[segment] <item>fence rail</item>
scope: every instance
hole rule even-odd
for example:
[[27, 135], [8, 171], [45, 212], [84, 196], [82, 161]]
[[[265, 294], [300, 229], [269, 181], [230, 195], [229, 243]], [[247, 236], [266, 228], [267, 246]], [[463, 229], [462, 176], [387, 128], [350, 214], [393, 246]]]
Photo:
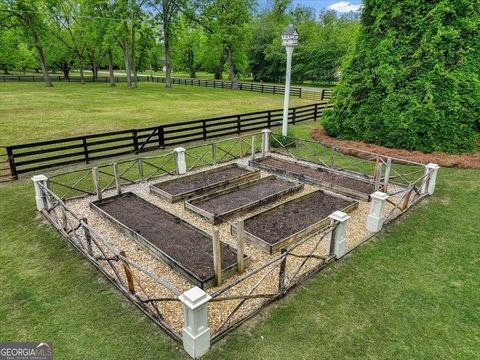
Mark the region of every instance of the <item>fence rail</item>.
[[[266, 128], [280, 126], [282, 118], [282, 109], [262, 111], [168, 124], [159, 126], [80, 136], [17, 145], [5, 146], [5, 152], [11, 177], [16, 180], [19, 174], [83, 162], [87, 164], [92, 161], [106, 158], [155, 150], [180, 144], [254, 131]], [[290, 108], [289, 113], [289, 123], [293, 124], [311, 120], [315, 121], [322, 116], [323, 110], [333, 105], [324, 103], [314, 104]]]
[[[187, 85], [202, 87], [225, 89], [232, 89], [277, 95], [284, 95], [285, 91], [285, 87], [281, 85], [276, 85], [259, 83], [241, 82], [237, 82], [236, 88], [233, 82], [225, 80], [212, 80], [189, 78], [184, 78], [172, 77], [172, 84]], [[325, 89], [316, 89], [312, 88], [304, 89], [301, 87], [290, 87], [290, 96], [322, 101], [332, 98], [333, 91]], [[0, 76], [0, 82], [44, 82], [43, 77], [39, 76], [10, 76]], [[160, 76], [150, 76], [144, 75], [142, 76], [137, 76], [137, 82], [165, 83], [167, 78]], [[68, 78], [61, 76], [50, 75], [51, 81], [66, 82], [81, 82], [81, 76], [71, 76]], [[84, 82], [100, 82], [109, 83], [110, 77], [106, 76], [96, 78], [90, 77], [83, 77]], [[115, 82], [126, 82], [126, 77], [119, 76], [115, 76]]]

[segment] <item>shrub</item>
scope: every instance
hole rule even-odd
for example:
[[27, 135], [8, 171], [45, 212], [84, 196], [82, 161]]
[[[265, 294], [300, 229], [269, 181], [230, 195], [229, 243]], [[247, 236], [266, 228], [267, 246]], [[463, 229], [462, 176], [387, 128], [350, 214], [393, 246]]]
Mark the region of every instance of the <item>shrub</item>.
[[465, 0], [446, 1], [401, 0], [387, 1], [364, 0], [361, 29], [354, 51], [348, 60], [335, 95], [335, 108], [325, 113], [323, 124], [328, 134], [344, 139], [355, 139], [390, 147], [396, 147], [427, 152], [440, 151], [455, 153], [474, 151], [480, 116], [480, 26], [478, 9], [475, 1]]

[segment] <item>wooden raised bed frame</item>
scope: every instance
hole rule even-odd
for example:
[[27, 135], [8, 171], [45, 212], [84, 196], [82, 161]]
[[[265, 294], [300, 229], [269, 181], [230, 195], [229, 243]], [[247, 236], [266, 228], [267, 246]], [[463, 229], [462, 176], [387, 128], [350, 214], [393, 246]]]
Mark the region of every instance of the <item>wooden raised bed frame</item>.
[[[245, 239], [255, 247], [271, 255], [272, 255], [279, 251], [309, 235], [320, 230], [325, 227], [330, 223], [330, 219], [327, 217], [291, 235], [272, 244], [245, 230], [244, 231]], [[312, 192], [278, 205], [270, 209], [245, 219], [244, 221], [262, 216], [262, 215], [273, 212], [285, 206], [294, 202], [299, 202], [320, 192], [330, 196], [343, 199], [352, 202], [352, 204], [340, 210], [341, 212], [349, 213], [358, 208], [359, 202], [352, 199], [335, 193], [322, 190], [317, 190]], [[231, 234], [237, 236], [237, 224], [231, 224]]]
[[185, 208], [200, 216], [213, 224], [220, 224], [227, 218], [234, 216], [239, 216], [255, 208], [278, 199], [289, 194], [299, 191], [303, 188], [303, 184], [289, 180], [281, 179], [292, 184], [293, 185], [288, 188], [266, 197], [220, 214], [214, 214], [198, 207], [194, 204], [196, 203], [223, 195], [235, 192], [242, 189], [247, 188], [275, 177], [274, 174], [244, 183], [210, 194], [205, 195], [185, 202]]
[[[230, 164], [191, 174], [160, 182], [154, 183], [149, 186], [150, 192], [163, 198], [173, 203], [188, 200], [203, 195], [233, 186], [237, 184], [260, 178], [260, 170], [256, 170], [241, 166], [235, 163]], [[184, 179], [193, 178], [197, 176], [211, 173], [215, 173], [230, 169], [236, 167], [249, 171], [248, 173], [202, 187], [197, 188], [186, 192], [174, 195], [158, 187], [158, 185], [165, 185], [174, 183], [180, 179]]]
[[[186, 280], [199, 287], [205, 289], [216, 285], [215, 278], [215, 274], [204, 280], [199, 279], [194, 273], [175, 260], [141, 235], [113, 217], [101, 209], [98, 205], [114, 200], [119, 197], [124, 196], [132, 196], [158, 208], [162, 211], [175, 218], [177, 222], [192, 229], [209, 239], [212, 244], [212, 236], [204, 231], [196, 227], [175, 215], [153, 204], [131, 192], [127, 192], [122, 194], [95, 201], [90, 203], [90, 207], [99, 214], [108, 220], [113, 226], [132, 239], [150, 253], [154, 257], [161, 261], [183, 276]], [[226, 268], [222, 269], [222, 279], [226, 279], [234, 275], [237, 270], [237, 264], [236, 262]], [[250, 257], [244, 254], [244, 266], [248, 267], [250, 263]], [[220, 242], [227, 246], [236, 254], [237, 250], [228, 244]]]
[[370, 201], [370, 194], [365, 193], [339, 185], [311, 177], [307, 175], [295, 173], [295, 172], [285, 170], [264, 164], [262, 164], [262, 160], [270, 158], [281, 161], [290, 162], [300, 166], [309, 167], [316, 170], [333, 173], [342, 176], [373, 185], [373, 182], [368, 181], [362, 177], [351, 174], [346, 174], [340, 171], [330, 169], [320, 165], [308, 162], [304, 160], [296, 161], [298, 160], [285, 159], [281, 157], [267, 156], [266, 157], [248, 161], [250, 166], [262, 169], [272, 173], [302, 182], [319, 186], [320, 188], [360, 200], [366, 201]]

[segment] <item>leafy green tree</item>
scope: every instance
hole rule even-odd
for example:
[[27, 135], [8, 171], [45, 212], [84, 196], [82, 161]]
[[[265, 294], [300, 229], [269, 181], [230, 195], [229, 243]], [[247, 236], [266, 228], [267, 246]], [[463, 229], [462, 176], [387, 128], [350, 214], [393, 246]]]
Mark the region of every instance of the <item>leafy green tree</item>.
[[287, 10], [291, 4], [292, 0], [275, 0], [271, 9], [262, 12], [256, 17], [251, 31], [256, 35], [251, 40], [248, 52], [249, 60], [249, 67], [255, 81], [280, 81], [284, 75], [286, 62], [285, 51], [281, 44], [280, 38], [282, 30], [289, 24], [290, 20]]
[[177, 35], [176, 40], [173, 45], [174, 50], [173, 55], [175, 65], [180, 70], [184, 70], [188, 72], [192, 78], [196, 78], [196, 72], [202, 67], [202, 57], [204, 53], [203, 49], [208, 49], [208, 45], [202, 27], [197, 24], [191, 24], [186, 16], [181, 16], [177, 29]]
[[217, 67], [216, 76], [217, 79], [217, 72], [223, 71], [223, 65], [226, 61], [228, 69], [229, 76], [233, 84], [233, 88], [236, 88], [239, 74], [247, 69], [247, 47], [251, 34], [251, 15], [254, 5], [254, 0], [198, 0], [194, 2], [193, 7], [189, 12], [185, 12], [191, 19], [202, 26], [207, 32], [207, 41], [208, 47], [213, 54], [214, 50], [220, 65]]
[[166, 77], [165, 85], [168, 89], [172, 87], [172, 81], [171, 77], [172, 69], [172, 63], [171, 59], [172, 55], [172, 51], [171, 44], [174, 38], [174, 26], [179, 14], [179, 7], [183, 4], [183, 0], [151, 0], [150, 5], [155, 9], [156, 15], [155, 17], [161, 26], [163, 38], [162, 39], [164, 51], [165, 79]]
[[45, 84], [48, 88], [53, 86], [51, 81], [45, 56], [44, 47], [45, 45], [43, 39], [46, 34], [46, 15], [44, 3], [40, 0], [0, 0], [0, 26], [5, 27], [4, 23], [10, 28], [18, 28], [22, 33], [26, 41], [30, 42], [35, 49], [37, 58], [42, 71]]
[[14, 69], [16, 67], [17, 59], [17, 53], [16, 55], [18, 39], [13, 29], [4, 28], [0, 28], [0, 69], [3, 70], [4, 74], [8, 75], [10, 70]]
[[324, 127], [330, 135], [345, 139], [355, 139], [391, 147], [397, 147], [427, 152], [438, 151], [457, 153], [475, 150], [475, 140], [478, 134], [475, 130], [480, 116], [480, 27], [478, 2], [467, 0], [446, 1], [399, 0], [386, 2], [365, 0], [362, 17], [362, 24], [354, 55], [349, 59], [336, 92], [335, 109], [325, 116]]

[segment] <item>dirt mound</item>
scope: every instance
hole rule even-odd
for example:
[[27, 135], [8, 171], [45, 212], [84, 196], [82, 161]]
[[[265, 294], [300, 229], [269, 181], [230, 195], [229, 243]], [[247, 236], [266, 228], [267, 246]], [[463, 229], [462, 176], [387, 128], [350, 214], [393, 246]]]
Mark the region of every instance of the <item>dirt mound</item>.
[[[323, 143], [353, 148], [407, 160], [423, 163], [435, 163], [445, 167], [453, 167], [469, 169], [480, 169], [480, 137], [477, 142], [477, 152], [473, 154], [448, 154], [439, 152], [425, 153], [418, 151], [411, 151], [403, 149], [395, 149], [366, 143], [358, 141], [342, 140], [327, 135], [324, 129], [320, 127], [312, 130], [311, 133], [312, 138]], [[365, 158], [365, 153], [357, 152], [353, 149], [336, 149], [343, 154]]]

